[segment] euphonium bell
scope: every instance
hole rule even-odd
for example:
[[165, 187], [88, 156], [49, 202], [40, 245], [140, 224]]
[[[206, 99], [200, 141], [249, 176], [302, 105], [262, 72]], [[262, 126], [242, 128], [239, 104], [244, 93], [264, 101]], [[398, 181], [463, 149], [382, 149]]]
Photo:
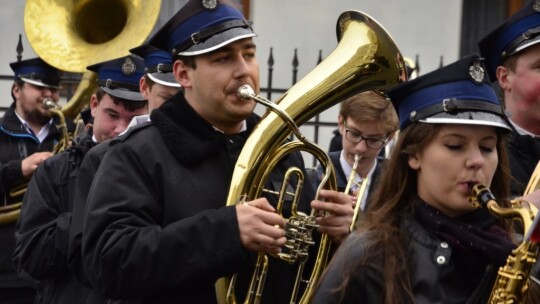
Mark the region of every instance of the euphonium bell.
[[[282, 158], [294, 151], [302, 151], [310, 153], [316, 157], [325, 169], [323, 180], [317, 190], [324, 188], [336, 189], [335, 173], [328, 155], [323, 149], [310, 142], [300, 133], [298, 126], [330, 107], [359, 92], [377, 89], [381, 90], [406, 80], [405, 66], [402, 55], [385, 29], [369, 16], [357, 11], [348, 11], [341, 14], [337, 23], [336, 30], [339, 43], [335, 50], [322, 62], [274, 103], [254, 94], [248, 93], [245, 97], [252, 98], [269, 108], [247, 140], [235, 166], [227, 202], [228, 207], [237, 204], [242, 196], [247, 201], [259, 198], [264, 191], [263, 187], [273, 169]], [[308, 303], [315, 284], [326, 266], [330, 244], [328, 236], [323, 234], [317, 248], [317, 257], [305, 257], [297, 261], [299, 270], [295, 286], [291, 286], [291, 294], [290, 303]], [[230, 277], [220, 279], [217, 285], [218, 299], [219, 303], [237, 303], [235, 288], [228, 283], [235, 281]], [[250, 280], [258, 283], [248, 290], [245, 303], [257, 303], [261, 300], [264, 289], [264, 273], [256, 272]], [[271, 267], [273, 258], [260, 253], [257, 266], [263, 268]], [[305, 261], [309, 258], [313, 259], [314, 266], [309, 275], [305, 275], [303, 268]], [[305, 214], [300, 216], [306, 226], [313, 215]], [[283, 144], [285, 140], [292, 133], [299, 139]], [[285, 219], [288, 224], [291, 219]]]

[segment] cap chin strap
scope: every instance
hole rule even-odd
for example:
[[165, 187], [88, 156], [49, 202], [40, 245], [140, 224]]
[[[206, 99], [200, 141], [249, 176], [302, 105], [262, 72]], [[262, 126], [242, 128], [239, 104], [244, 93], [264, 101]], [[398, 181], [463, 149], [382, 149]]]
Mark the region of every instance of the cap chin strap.
[[471, 100], [449, 99], [444, 99], [442, 102], [435, 104], [421, 110], [411, 112], [410, 117], [411, 122], [421, 120], [442, 112], [449, 113], [454, 113], [466, 111], [476, 111], [487, 112], [495, 114], [500, 116], [504, 116], [504, 112], [503, 108], [499, 105], [485, 102], [487, 101]]
[[533, 39], [540, 35], [540, 26], [534, 28], [532, 28], [523, 33], [517, 38], [508, 45], [502, 53], [501, 56], [503, 60], [507, 57], [513, 54], [518, 47], [519, 45], [528, 40]]
[[203, 42], [207, 39], [214, 35], [225, 31], [230, 29], [239, 27], [246, 28], [251, 28], [252, 22], [245, 19], [237, 19], [233, 20], [230, 20], [210, 27], [200, 31], [192, 34], [190, 38], [182, 43], [178, 44], [173, 50], [172, 53], [175, 54], [179, 53], [187, 49], [192, 46]]
[[102, 79], [97, 81], [97, 85], [102, 87], [106, 87], [111, 89], [115, 89], [119, 88], [126, 89], [132, 91], [139, 92], [139, 86], [137, 85], [132, 84], [128, 83], [115, 81], [110, 79]]
[[173, 71], [173, 67], [172, 64], [163, 64], [161, 63], [155, 66], [148, 67], [145, 69], [145, 73], [155, 73], [157, 72], [167, 74], [165, 73], [169, 73]]

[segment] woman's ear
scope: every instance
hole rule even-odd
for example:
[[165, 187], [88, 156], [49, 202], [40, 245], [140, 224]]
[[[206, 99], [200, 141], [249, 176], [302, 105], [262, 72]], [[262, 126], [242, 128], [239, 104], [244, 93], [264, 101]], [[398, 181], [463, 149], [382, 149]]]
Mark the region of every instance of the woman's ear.
[[408, 163], [410, 168], [414, 170], [419, 170], [421, 166], [421, 164], [420, 157], [416, 154], [414, 155], [409, 155], [408, 158]]

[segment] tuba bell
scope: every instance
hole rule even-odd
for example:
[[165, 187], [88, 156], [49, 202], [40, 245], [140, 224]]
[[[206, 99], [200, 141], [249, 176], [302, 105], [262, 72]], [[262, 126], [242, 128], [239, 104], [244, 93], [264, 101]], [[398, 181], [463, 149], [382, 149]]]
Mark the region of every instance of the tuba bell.
[[[66, 130], [66, 119], [74, 120], [86, 106], [97, 87], [96, 83], [97, 77], [96, 73], [85, 70], [88, 65], [120, 57], [129, 54], [129, 49], [142, 44], [153, 28], [159, 16], [161, 4], [161, 0], [83, 0], [79, 1], [63, 0], [27, 0], [25, 5], [24, 18], [25, 31], [30, 44], [37, 55], [49, 64], [63, 71], [80, 73], [84, 72], [75, 93], [65, 105], [60, 108], [51, 101], [45, 101], [44, 105], [51, 113], [59, 118], [60, 122], [58, 129], [62, 131], [62, 138], [54, 148], [53, 153], [59, 153], [69, 146], [69, 139]], [[20, 212], [21, 202], [0, 206], [0, 225], [8, 224], [17, 220]], [[17, 186], [8, 194], [12, 200], [16, 200], [24, 194], [28, 181]]]
[[[247, 201], [261, 197], [262, 193], [267, 191], [264, 186], [274, 166], [286, 155], [295, 151], [303, 151], [313, 154], [325, 168], [323, 182], [318, 186], [317, 193], [323, 188], [336, 189], [335, 172], [329, 157], [323, 149], [308, 141], [298, 130], [298, 126], [330, 107], [359, 92], [370, 90], [382, 90], [406, 80], [405, 66], [402, 55], [385, 29], [369, 16], [357, 11], [346, 11], [338, 18], [336, 30], [339, 43], [334, 51], [312, 71], [290, 89], [275, 104], [242, 88], [240, 94], [244, 98], [251, 98], [269, 108], [263, 116], [247, 140], [235, 166], [227, 202], [228, 207], [237, 204], [241, 197]], [[327, 235], [322, 235], [318, 248], [311, 273], [306, 277], [302, 270], [306, 257], [300, 254], [300, 261], [291, 261], [291, 255], [269, 257], [259, 252], [258, 262], [253, 268], [261, 270], [254, 273], [244, 303], [259, 303], [264, 289], [265, 270], [272, 262], [270, 258], [280, 258], [290, 263], [297, 262], [299, 270], [295, 286], [291, 286], [291, 296], [290, 303], [308, 303], [315, 285], [326, 265], [331, 241]], [[218, 301], [222, 303], [238, 303], [235, 293], [235, 276], [220, 279], [216, 286]], [[286, 220], [286, 235], [296, 235], [287, 230], [287, 225], [296, 230], [300, 223], [307, 223], [302, 229], [310, 224], [314, 216], [313, 211], [310, 215], [295, 214]], [[292, 132], [298, 140], [283, 143]], [[298, 168], [291, 168], [295, 175], [300, 176], [298, 184], [302, 183]], [[294, 242], [287, 237], [287, 243]]]

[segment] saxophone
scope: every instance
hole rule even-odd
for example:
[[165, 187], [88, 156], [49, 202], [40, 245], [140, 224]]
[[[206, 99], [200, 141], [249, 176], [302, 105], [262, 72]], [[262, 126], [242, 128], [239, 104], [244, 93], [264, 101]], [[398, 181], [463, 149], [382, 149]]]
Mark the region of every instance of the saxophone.
[[[522, 224], [524, 237], [522, 242], [508, 257], [505, 265], [500, 268], [488, 302], [489, 303], [525, 303], [530, 283], [529, 275], [533, 265], [536, 263], [539, 250], [538, 243], [540, 239], [533, 234], [536, 228], [538, 220], [538, 208], [520, 198], [511, 201], [511, 206], [507, 208], [500, 207], [496, 201], [494, 196], [488, 188], [481, 184], [477, 184], [472, 187], [472, 194], [469, 199], [473, 205], [488, 209], [493, 214], [502, 218], [510, 218], [519, 220]], [[538, 182], [540, 179], [540, 161], [533, 174], [525, 191], [526, 195], [539, 188]]]

